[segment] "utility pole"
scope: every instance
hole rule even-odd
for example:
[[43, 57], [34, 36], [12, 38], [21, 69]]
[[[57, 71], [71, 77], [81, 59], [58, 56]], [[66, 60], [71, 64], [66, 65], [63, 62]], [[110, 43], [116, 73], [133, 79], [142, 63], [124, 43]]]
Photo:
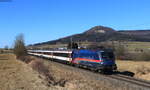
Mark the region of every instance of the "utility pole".
[[72, 48], [72, 37], [70, 38], [71, 44], [71, 50]]

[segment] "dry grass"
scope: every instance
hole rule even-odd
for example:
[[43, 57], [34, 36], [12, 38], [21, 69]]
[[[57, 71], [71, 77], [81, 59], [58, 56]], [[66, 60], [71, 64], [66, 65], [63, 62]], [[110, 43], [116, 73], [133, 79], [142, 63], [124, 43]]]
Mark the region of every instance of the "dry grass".
[[136, 68], [136, 73], [141, 75], [145, 75], [150, 73], [150, 68], [148, 68], [142, 65], [143, 66], [138, 66], [140, 67]]
[[26, 64], [15, 59], [15, 56], [12, 54], [0, 54], [0, 78], [1, 76], [0, 81], [0, 90], [47, 90], [50, 88], [46, 87], [43, 83], [42, 85], [43, 80], [39, 78], [39, 74], [35, 72]]
[[23, 56], [19, 57], [19, 61], [20, 60], [28, 64], [29, 63], [33, 60], [33, 58], [29, 56], [25, 55], [27, 56]]
[[147, 80], [150, 80], [150, 62], [146, 61], [129, 61], [121, 60], [117, 60], [118, 69], [121, 71], [129, 71], [135, 73], [135, 77]]
[[[29, 65], [19, 61], [20, 60], [16, 60], [14, 55], [12, 54], [0, 54], [0, 90], [129, 90], [129, 87], [125, 87], [125, 85], [122, 86], [117, 84], [116, 86], [115, 83], [107, 80], [108, 79], [102, 79], [102, 76], [100, 79], [100, 76], [89, 72], [89, 73], [83, 71], [78, 69], [74, 69], [73, 67], [69, 67], [65, 65], [59, 64], [55, 64], [53, 61], [52, 63], [48, 61], [40, 61], [43, 59], [41, 59], [30, 57], [32, 60], [29, 64]], [[149, 78], [150, 76], [150, 64], [149, 62], [145, 62], [139, 61], [138, 62], [132, 61], [117, 61], [118, 66], [119, 64], [119, 69], [123, 71], [131, 71], [137, 74], [136, 77]], [[51, 82], [50, 87], [48, 87], [45, 85], [45, 81], [44, 79]], [[52, 81], [54, 81], [54, 86], [52, 85]], [[32, 68], [37, 71], [38, 72], [33, 71]], [[32, 67], [31, 69], [29, 66], [30, 64]], [[45, 75], [44, 77], [43, 79], [43, 75]], [[40, 73], [41, 75], [37, 74]], [[131, 87], [130, 90], [132, 90]]]

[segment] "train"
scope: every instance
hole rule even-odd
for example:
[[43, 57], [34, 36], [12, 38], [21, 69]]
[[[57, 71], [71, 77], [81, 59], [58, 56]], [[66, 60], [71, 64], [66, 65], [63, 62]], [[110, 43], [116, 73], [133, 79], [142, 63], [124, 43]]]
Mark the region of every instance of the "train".
[[104, 71], [112, 71], [117, 70], [117, 66], [115, 60], [115, 56], [113, 52], [114, 51], [108, 50], [92, 50], [82, 49], [78, 50], [78, 49], [76, 50], [28, 50], [28, 54], [31, 55], [37, 56], [39, 57], [48, 58], [46, 59], [57, 61], [66, 63], [77, 67], [81, 67], [91, 69], [91, 70], [103, 72]]

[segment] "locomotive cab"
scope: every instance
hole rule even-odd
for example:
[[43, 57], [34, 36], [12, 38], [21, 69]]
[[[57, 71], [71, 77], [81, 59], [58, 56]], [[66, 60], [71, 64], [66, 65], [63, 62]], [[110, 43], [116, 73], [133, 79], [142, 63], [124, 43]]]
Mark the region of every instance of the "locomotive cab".
[[117, 69], [117, 67], [115, 61], [115, 57], [112, 51], [102, 50], [95, 50], [97, 51], [93, 50], [75, 50], [74, 52], [73, 50], [72, 57], [73, 60], [72, 61], [73, 64], [78, 65], [84, 67], [90, 68], [91, 70], [91, 68], [95, 70], [110, 70], [112, 71]]
[[101, 65], [97, 68], [104, 70], [117, 70], [117, 66], [116, 66], [114, 53], [111, 51], [112, 52], [104, 51], [100, 51], [99, 54], [100, 60], [102, 60]]

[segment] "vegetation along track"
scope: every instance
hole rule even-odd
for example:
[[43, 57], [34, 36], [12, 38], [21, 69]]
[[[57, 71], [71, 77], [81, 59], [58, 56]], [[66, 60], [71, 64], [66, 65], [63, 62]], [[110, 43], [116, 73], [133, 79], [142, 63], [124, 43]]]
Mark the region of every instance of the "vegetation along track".
[[82, 71], [80, 72], [86, 73], [94, 78], [94, 79], [99, 80], [103, 80], [107, 82], [114, 82], [111, 84], [118, 86], [125, 86], [125, 85], [129, 87], [134, 88], [137, 90], [150, 90], [150, 82], [148, 81], [143, 80], [139, 79], [129, 76], [116, 73], [108, 74], [101, 74], [98, 72], [94, 72], [93, 74], [90, 70], [81, 68], [76, 68], [71, 66], [67, 64], [64, 64], [52, 61], [51, 60], [49, 61], [49, 59], [45, 59], [44, 57], [44, 60], [46, 60], [50, 62], [52, 63], [61, 65], [63, 69], [65, 67], [77, 70], [78, 71]]

